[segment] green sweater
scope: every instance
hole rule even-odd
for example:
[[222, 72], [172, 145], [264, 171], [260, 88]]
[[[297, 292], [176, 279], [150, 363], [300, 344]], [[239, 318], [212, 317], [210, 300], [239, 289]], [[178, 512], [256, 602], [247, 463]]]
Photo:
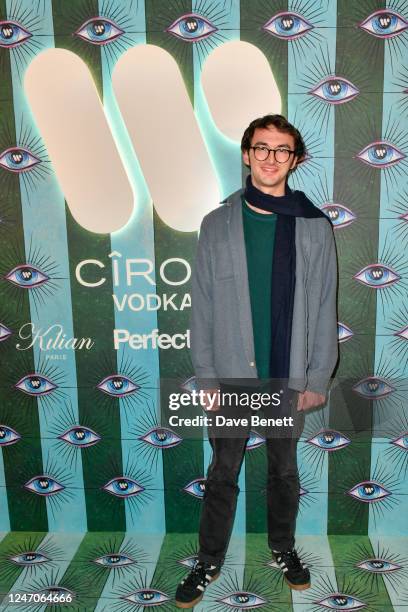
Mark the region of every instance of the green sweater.
[[269, 378], [269, 371], [271, 343], [271, 298], [273, 253], [277, 214], [264, 214], [251, 210], [243, 198], [243, 221], [250, 294], [256, 363], [259, 379]]

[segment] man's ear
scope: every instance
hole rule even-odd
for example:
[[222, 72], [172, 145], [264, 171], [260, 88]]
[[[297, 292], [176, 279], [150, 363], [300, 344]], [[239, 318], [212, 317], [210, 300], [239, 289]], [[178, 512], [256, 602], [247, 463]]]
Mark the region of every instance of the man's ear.
[[294, 159], [290, 168], [290, 172], [293, 172], [297, 167], [304, 159], [304, 157], [302, 157], [294, 156]]
[[250, 167], [249, 152], [250, 151], [243, 151], [242, 154], [243, 161], [246, 166], [249, 167]]

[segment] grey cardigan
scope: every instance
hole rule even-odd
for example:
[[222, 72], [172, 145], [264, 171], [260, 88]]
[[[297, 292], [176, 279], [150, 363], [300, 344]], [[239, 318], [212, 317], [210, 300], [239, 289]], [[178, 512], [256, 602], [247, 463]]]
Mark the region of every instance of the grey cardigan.
[[[221, 206], [207, 214], [202, 221], [192, 279], [191, 342], [191, 353], [195, 374], [202, 388], [214, 387], [225, 379], [257, 378], [245, 244], [244, 240], [241, 197], [244, 190], [240, 189], [227, 198]], [[291, 342], [289, 388], [302, 392], [307, 389], [324, 395], [338, 358], [337, 315], [336, 305], [337, 295], [337, 260], [333, 229], [325, 218], [305, 218], [297, 217], [295, 238], [296, 248], [296, 277]]]

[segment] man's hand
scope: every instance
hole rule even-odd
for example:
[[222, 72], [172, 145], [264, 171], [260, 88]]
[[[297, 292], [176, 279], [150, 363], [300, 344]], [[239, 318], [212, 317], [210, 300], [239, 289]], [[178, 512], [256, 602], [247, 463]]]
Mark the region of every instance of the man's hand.
[[206, 389], [204, 392], [204, 403], [200, 404], [205, 411], [215, 411], [219, 410], [219, 402], [218, 389]]
[[297, 410], [300, 411], [304, 411], [326, 404], [326, 396], [312, 391], [307, 390], [302, 393], [299, 393], [298, 397]]

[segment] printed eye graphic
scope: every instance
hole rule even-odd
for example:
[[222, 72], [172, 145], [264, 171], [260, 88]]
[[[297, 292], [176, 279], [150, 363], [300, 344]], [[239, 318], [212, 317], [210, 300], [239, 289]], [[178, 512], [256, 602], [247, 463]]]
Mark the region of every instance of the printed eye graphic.
[[205, 491], [205, 478], [198, 478], [192, 481], [183, 488], [184, 491], [197, 498], [203, 498]]
[[321, 601], [315, 602], [319, 605], [326, 608], [336, 610], [338, 609], [348, 611], [355, 610], [359, 610], [366, 607], [367, 604], [351, 596], [344, 594], [338, 593], [329, 595]]
[[347, 227], [357, 218], [351, 210], [344, 206], [339, 204], [324, 204], [321, 209], [331, 221], [335, 229]]
[[40, 396], [48, 394], [58, 387], [47, 378], [34, 373], [34, 374], [25, 376], [18, 381], [15, 386], [18, 389], [30, 395], [36, 395]]
[[356, 155], [356, 157], [366, 164], [372, 167], [383, 168], [387, 168], [405, 158], [405, 155], [398, 149], [386, 141], [378, 141], [369, 144]]
[[310, 22], [296, 13], [280, 12], [271, 18], [267, 23], [262, 26], [262, 29], [279, 38], [287, 40], [293, 40], [302, 36], [314, 27]]
[[12, 331], [6, 326], [0, 323], [0, 342], [4, 341], [5, 340], [12, 335]]
[[57, 493], [65, 488], [64, 486], [59, 483], [54, 479], [48, 476], [44, 475], [40, 475], [29, 480], [24, 486], [28, 490], [39, 495], [48, 496]]
[[123, 596], [120, 598], [130, 602], [145, 606], [155, 606], [163, 603], [170, 600], [170, 597], [161, 591], [149, 589], [140, 589], [127, 596]]
[[345, 342], [346, 341], [350, 339], [354, 335], [351, 329], [346, 325], [344, 323], [338, 322], [338, 327], [337, 325], [338, 333], [338, 339], [339, 343]]
[[195, 564], [198, 558], [198, 556], [196, 555], [192, 555], [190, 556], [177, 561], [179, 562], [178, 563], [189, 568], [192, 568]]
[[44, 595], [46, 599], [48, 597], [54, 598], [61, 601], [64, 600], [71, 603], [75, 596], [75, 593], [68, 589], [56, 585], [54, 586], [49, 586], [36, 593], [36, 595]]
[[360, 501], [367, 503], [377, 502], [393, 494], [379, 484], [373, 481], [365, 481], [360, 483], [359, 483], [347, 492], [349, 495]]
[[2, 447], [14, 444], [20, 440], [22, 436], [18, 432], [11, 428], [0, 424], [0, 447]]
[[108, 19], [96, 18], [92, 18], [80, 26], [80, 28], [73, 34], [84, 40], [95, 45], [104, 45], [108, 44], [119, 37], [124, 34], [124, 31], [117, 26], [114, 22]]
[[166, 30], [169, 33], [187, 42], [195, 42], [205, 38], [217, 31], [217, 28], [210, 22], [198, 14], [190, 13], [179, 18], [170, 25]]
[[387, 11], [379, 10], [369, 15], [363, 22], [357, 25], [359, 27], [372, 35], [381, 38], [389, 38], [397, 36], [408, 28], [408, 23], [401, 15], [394, 11], [388, 10]]
[[62, 434], [57, 437], [62, 440], [68, 443], [73, 445], [83, 447], [83, 448], [92, 446], [101, 440], [101, 437], [95, 432], [91, 429], [84, 427], [76, 426], [71, 428]]
[[406, 327], [398, 332], [397, 331], [394, 335], [398, 336], [406, 340], [408, 340], [408, 326]]
[[0, 48], [12, 48], [17, 46], [21, 44], [33, 35], [16, 22], [14, 21], [0, 21]]
[[110, 396], [123, 397], [134, 392], [139, 390], [140, 386], [134, 383], [128, 378], [124, 376], [116, 375], [112, 375], [104, 378], [96, 387]]
[[35, 551], [25, 552], [15, 556], [9, 557], [9, 560], [16, 564], [25, 566], [39, 564], [44, 563], [50, 560], [50, 558], [40, 553], [34, 552]]
[[368, 559], [356, 564], [356, 567], [366, 570], [370, 572], [379, 573], [386, 573], [395, 571], [401, 569], [402, 566], [392, 563], [386, 560], [380, 559]]
[[133, 479], [122, 477], [119, 477], [112, 479], [102, 487], [102, 489], [115, 496], [124, 498], [134, 496], [144, 491], [145, 489], [135, 481]]
[[395, 388], [388, 384], [386, 380], [378, 377], [368, 377], [363, 379], [353, 386], [352, 390], [360, 395], [365, 398], [372, 399], [381, 399], [386, 396], [395, 391]]
[[247, 451], [253, 450], [259, 447], [263, 444], [265, 443], [265, 438], [264, 438], [254, 430], [249, 431], [249, 437], [247, 441], [246, 448]]
[[335, 76], [331, 76], [320, 81], [309, 93], [331, 104], [341, 104], [349, 101], [356, 97], [359, 93], [359, 90], [347, 79]]
[[406, 432], [402, 434], [402, 435], [395, 439], [390, 442], [395, 445], [404, 450], [408, 450], [408, 432]]
[[309, 493], [306, 489], [301, 486], [299, 490], [299, 497], [301, 497], [308, 494]]
[[266, 600], [255, 594], [250, 592], [242, 591], [244, 592], [238, 592], [232, 593], [228, 595], [224, 598], [218, 601], [221, 603], [223, 603], [235, 609], [250, 609], [261, 606], [266, 603]]
[[17, 147], [11, 147], [4, 151], [0, 156], [0, 166], [9, 171], [17, 173], [21, 173], [30, 170], [35, 166], [41, 162], [41, 160], [26, 149]]
[[34, 288], [44, 283], [49, 280], [49, 277], [43, 273], [38, 269], [32, 266], [28, 265], [19, 265], [12, 269], [5, 277], [5, 279], [16, 285], [20, 287], [29, 289]]
[[195, 390], [198, 391], [197, 379], [194, 375], [186, 380], [180, 385], [182, 389], [190, 393]]
[[347, 446], [351, 443], [350, 439], [345, 436], [336, 430], [323, 430], [307, 441], [309, 443], [320, 448], [320, 449], [328, 451], [334, 451], [339, 450]]
[[125, 555], [117, 554], [108, 554], [103, 556], [102, 556], [93, 560], [94, 563], [98, 564], [110, 569], [110, 568], [121, 567], [137, 563], [135, 560]]
[[365, 285], [369, 286], [375, 289], [381, 289], [389, 286], [395, 283], [401, 279], [401, 277], [389, 267], [378, 263], [374, 264], [371, 264], [365, 267], [353, 276], [353, 278]]
[[143, 436], [139, 437], [139, 439], [151, 445], [156, 447], [165, 449], [174, 447], [182, 442], [182, 438], [173, 432], [169, 429], [165, 428], [153, 428]]

